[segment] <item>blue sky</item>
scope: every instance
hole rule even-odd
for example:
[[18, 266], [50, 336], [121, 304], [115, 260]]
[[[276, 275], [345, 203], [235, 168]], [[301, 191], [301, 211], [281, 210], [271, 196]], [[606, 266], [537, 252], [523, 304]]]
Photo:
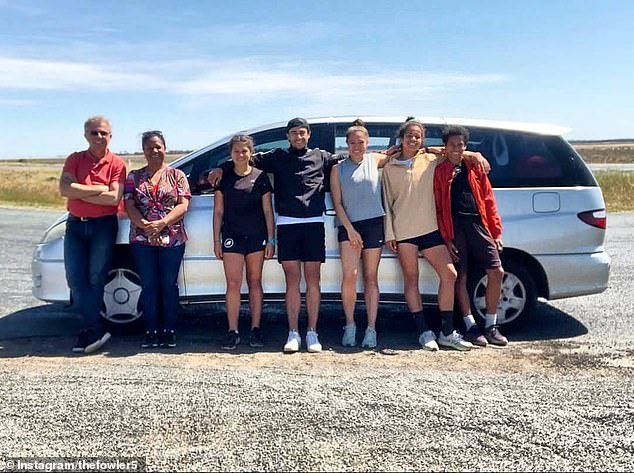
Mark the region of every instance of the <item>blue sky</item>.
[[299, 116], [350, 115], [423, 115], [543, 122], [574, 128], [568, 139], [634, 138], [634, 1], [623, 0], [445, 1], [436, 0], [365, 1], [347, 0], [310, 2], [286, 1], [228, 1], [0, 0], [0, 157], [65, 155], [85, 147], [82, 125], [87, 116], [103, 114], [113, 122], [113, 151], [140, 151], [140, 132], [150, 129], [162, 129], [170, 149], [196, 149], [234, 131]]

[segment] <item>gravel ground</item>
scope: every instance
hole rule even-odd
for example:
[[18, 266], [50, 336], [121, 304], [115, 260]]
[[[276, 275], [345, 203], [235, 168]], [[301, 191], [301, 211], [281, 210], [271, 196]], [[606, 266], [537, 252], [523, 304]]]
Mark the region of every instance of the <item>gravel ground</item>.
[[105, 352], [90, 357], [68, 355], [77, 321], [60, 307], [38, 304], [30, 295], [30, 254], [42, 230], [55, 215], [33, 211], [0, 210], [4, 222], [15, 222], [0, 238], [1, 275], [4, 288], [0, 288], [0, 433], [0, 458], [10, 456], [145, 457], [150, 470], [417, 471], [421, 470], [514, 471], [631, 470], [634, 463], [634, 351], [631, 347], [634, 330], [632, 280], [634, 276], [633, 213], [609, 216], [608, 248], [614, 260], [610, 288], [602, 294], [539, 305], [536, 316], [511, 334], [511, 347], [459, 353], [446, 351], [428, 353], [417, 350], [409, 324], [396, 316], [385, 317], [379, 329], [380, 345], [376, 352], [339, 348], [341, 321], [337, 305], [325, 306], [320, 331], [326, 350], [321, 355], [278, 353], [286, 334], [279, 309], [268, 312], [267, 347], [259, 352], [244, 347], [235, 355], [218, 351], [223, 325], [221, 317], [204, 317], [202, 312], [218, 309], [213, 306], [187, 310], [181, 321], [179, 345], [173, 352], [143, 352], [138, 349], [139, 335], [116, 335]]

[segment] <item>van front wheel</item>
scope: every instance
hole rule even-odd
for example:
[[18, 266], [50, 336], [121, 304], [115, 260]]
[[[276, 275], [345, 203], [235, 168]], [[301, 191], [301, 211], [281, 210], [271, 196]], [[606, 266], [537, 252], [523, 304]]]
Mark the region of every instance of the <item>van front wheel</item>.
[[[533, 278], [523, 266], [513, 261], [504, 261], [504, 267], [505, 273], [503, 279], [501, 293], [497, 309], [497, 320], [499, 325], [515, 324], [521, 319], [533, 312], [536, 304], [536, 286]], [[486, 310], [485, 295], [487, 284], [487, 277], [485, 272], [481, 272], [469, 283], [469, 291], [473, 312], [484, 321]]]
[[137, 321], [141, 317], [142, 313], [140, 309], [140, 300], [141, 288], [139, 276], [132, 270], [125, 268], [115, 268], [108, 273], [107, 280], [104, 290], [104, 302], [101, 316], [114, 326], [130, 324]]

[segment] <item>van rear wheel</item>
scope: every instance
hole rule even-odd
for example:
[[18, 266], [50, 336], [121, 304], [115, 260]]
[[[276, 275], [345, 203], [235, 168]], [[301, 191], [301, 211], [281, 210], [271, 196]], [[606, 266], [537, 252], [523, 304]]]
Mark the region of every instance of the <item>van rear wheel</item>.
[[[503, 265], [505, 272], [502, 283], [501, 295], [497, 306], [497, 320], [499, 325], [509, 326], [516, 325], [520, 320], [524, 319], [533, 312], [536, 304], [536, 286], [533, 278], [525, 268], [512, 260], [507, 260]], [[487, 284], [487, 277], [485, 272], [479, 272], [469, 285], [469, 293], [473, 312], [484, 321], [486, 312], [485, 296]]]

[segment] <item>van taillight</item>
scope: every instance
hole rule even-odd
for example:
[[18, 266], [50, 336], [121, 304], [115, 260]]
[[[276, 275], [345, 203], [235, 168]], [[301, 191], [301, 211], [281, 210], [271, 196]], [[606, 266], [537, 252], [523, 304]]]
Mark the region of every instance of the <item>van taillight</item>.
[[598, 209], [589, 211], [581, 212], [577, 214], [578, 218], [587, 224], [601, 229], [606, 229], [607, 219], [607, 215], [605, 209]]

